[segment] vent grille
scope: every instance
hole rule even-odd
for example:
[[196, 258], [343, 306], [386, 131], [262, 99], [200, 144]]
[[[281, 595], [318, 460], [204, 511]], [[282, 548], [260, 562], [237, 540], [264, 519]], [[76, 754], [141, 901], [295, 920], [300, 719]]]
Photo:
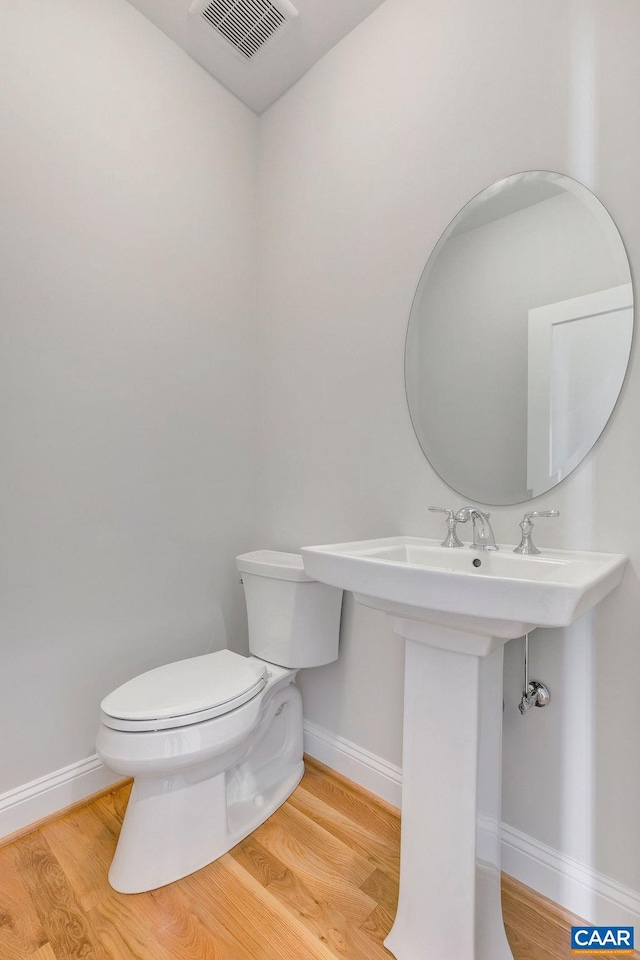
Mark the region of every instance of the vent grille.
[[202, 16], [246, 59], [251, 59], [281, 28], [288, 21], [282, 12], [268, 0], [212, 0], [202, 11]]

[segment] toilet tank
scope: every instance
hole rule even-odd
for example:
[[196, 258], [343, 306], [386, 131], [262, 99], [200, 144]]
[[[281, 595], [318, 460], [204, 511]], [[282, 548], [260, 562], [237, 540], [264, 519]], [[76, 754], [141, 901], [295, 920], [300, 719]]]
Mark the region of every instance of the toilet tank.
[[248, 617], [249, 647], [252, 654], [261, 659], [284, 667], [297, 668], [311, 667], [329, 663], [337, 659], [342, 595], [342, 590], [313, 580], [305, 574], [301, 555], [262, 550], [241, 555], [236, 558], [237, 566], [242, 575]]

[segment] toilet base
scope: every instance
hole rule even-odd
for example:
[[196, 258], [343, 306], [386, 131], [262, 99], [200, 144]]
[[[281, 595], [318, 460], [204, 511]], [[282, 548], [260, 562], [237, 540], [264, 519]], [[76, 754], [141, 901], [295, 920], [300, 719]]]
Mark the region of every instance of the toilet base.
[[139, 776], [135, 778], [109, 876], [110, 885], [120, 893], [139, 893], [169, 884], [200, 869], [220, 857], [253, 831], [284, 803], [299, 783], [304, 773], [301, 700], [299, 692], [289, 677], [282, 688], [270, 692], [264, 703], [262, 720], [247, 742], [231, 749], [229, 753], [206, 762], [154, 776]]
[[298, 785], [304, 773], [304, 765], [301, 760], [283, 780], [260, 795], [259, 804], [249, 801], [235, 803], [225, 811], [225, 773], [196, 785], [188, 784], [181, 789], [174, 779], [171, 793], [156, 793], [159, 782], [147, 781], [134, 783], [116, 852], [109, 873], [109, 882], [117, 892], [130, 894], [143, 892], [172, 883], [204, 867], [224, 854], [252, 832], [281, 806]]

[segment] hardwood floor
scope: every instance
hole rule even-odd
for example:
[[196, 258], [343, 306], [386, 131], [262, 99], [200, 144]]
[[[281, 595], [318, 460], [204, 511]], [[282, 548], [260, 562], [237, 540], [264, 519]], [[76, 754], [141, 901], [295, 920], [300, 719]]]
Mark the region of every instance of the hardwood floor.
[[[133, 896], [119, 895], [108, 886], [107, 873], [126, 805], [128, 787], [101, 798], [50, 823], [0, 849], [0, 960], [284, 960], [388, 960], [392, 956], [381, 944], [392, 923], [396, 906], [400, 825], [396, 813], [315, 763], [309, 761], [304, 779], [289, 801], [252, 835], [218, 861], [195, 874], [165, 888]], [[505, 877], [503, 891], [504, 917], [515, 960], [568, 960], [571, 916], [515, 881]]]

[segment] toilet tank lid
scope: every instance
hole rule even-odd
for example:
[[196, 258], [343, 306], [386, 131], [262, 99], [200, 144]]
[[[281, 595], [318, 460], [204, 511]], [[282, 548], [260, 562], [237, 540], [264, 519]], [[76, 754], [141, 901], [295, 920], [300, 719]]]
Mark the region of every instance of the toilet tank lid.
[[301, 582], [314, 580], [304, 572], [302, 558], [300, 554], [287, 553], [267, 550], [260, 550], [237, 556], [236, 560], [238, 571], [278, 579]]

